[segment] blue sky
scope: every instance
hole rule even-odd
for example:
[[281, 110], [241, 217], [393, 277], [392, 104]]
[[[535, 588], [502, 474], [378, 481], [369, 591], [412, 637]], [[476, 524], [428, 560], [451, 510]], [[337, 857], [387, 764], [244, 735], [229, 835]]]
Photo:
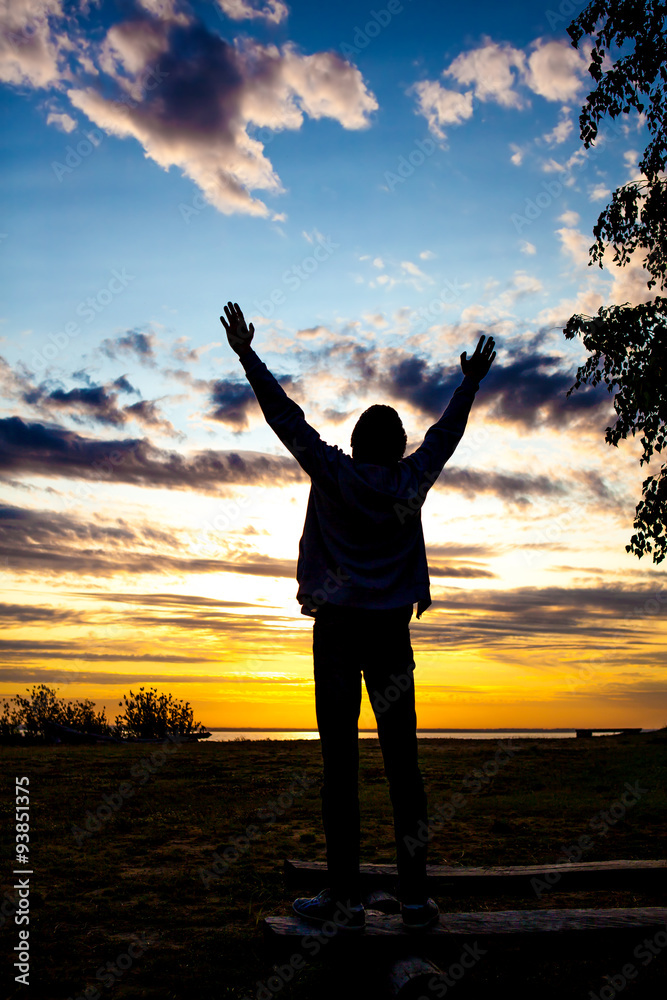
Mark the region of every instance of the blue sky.
[[[20, 644], [45, 620], [57, 620], [78, 676], [54, 665], [64, 646], [13, 647], [4, 681], [56, 678], [105, 704], [125, 677], [157, 678], [161, 628], [191, 665], [223, 638], [232, 656], [223, 673], [168, 673], [174, 687], [193, 692], [209, 725], [222, 720], [233, 684], [244, 723], [271, 718], [280, 683], [295, 686], [290, 724], [310, 718], [308, 642], [295, 600], [294, 562], [308, 490], [292, 460], [265, 425], [217, 318], [228, 299], [238, 301], [256, 327], [255, 347], [327, 440], [346, 449], [358, 414], [374, 401], [396, 405], [415, 448], [458, 382], [458, 355], [489, 333], [498, 341], [498, 359], [475, 404], [468, 435], [424, 518], [438, 602], [429, 624], [419, 623], [425, 667], [424, 721], [451, 724], [450, 705], [463, 704], [471, 725], [499, 711], [508, 724], [596, 724], [622, 715], [628, 726], [665, 710], [664, 660], [627, 622], [615, 632], [612, 621], [654, 601], [665, 574], [624, 553], [642, 480], [637, 442], [612, 451], [602, 438], [613, 413], [605, 391], [564, 396], [586, 354], [561, 333], [572, 312], [594, 314], [601, 305], [648, 298], [641, 261], [624, 269], [587, 267], [593, 225], [615, 186], [633, 178], [646, 134], [636, 118], [606, 124], [595, 149], [586, 153], [578, 135], [578, 114], [590, 86], [586, 57], [571, 47], [565, 26], [584, 5], [444, 5], [426, 0], [381, 5], [141, 0], [120, 4], [21, 1], [4, 10], [0, 40], [3, 130], [1, 233], [5, 279], [1, 310], [7, 585], [22, 603], [12, 627]], [[100, 579], [118, 595], [180, 594], [186, 611], [175, 621], [144, 608], [134, 627], [101, 596]], [[564, 694], [573, 658], [594, 653], [605, 666]], [[204, 531], [221, 498], [241, 505], [212, 543]], [[268, 695], [246, 694], [260, 684], [250, 649], [281, 635], [260, 672]], [[468, 690], [453, 679], [454, 656], [464, 655], [482, 680]], [[121, 456], [111, 480], [93, 463], [114, 449]], [[503, 627], [488, 628], [482, 610], [501, 600]], [[206, 609], [215, 598], [228, 610], [213, 626]], [[457, 646], [449, 615], [467, 618]], [[150, 675], [132, 673], [137, 656], [153, 664]], [[244, 456], [244, 474], [233, 473], [229, 455]], [[537, 599], [545, 616], [524, 621]], [[656, 646], [664, 617], [652, 614]], [[272, 457], [271, 473], [260, 473], [262, 456]], [[96, 655], [116, 668], [92, 667]]]

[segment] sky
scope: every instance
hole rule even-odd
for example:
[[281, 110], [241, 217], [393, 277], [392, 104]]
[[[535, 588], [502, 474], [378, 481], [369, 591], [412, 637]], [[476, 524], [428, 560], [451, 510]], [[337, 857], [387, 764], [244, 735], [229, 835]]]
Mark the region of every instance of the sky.
[[[4, 276], [0, 309], [1, 699], [46, 682], [63, 698], [92, 699], [114, 721], [122, 694], [149, 685], [189, 701], [205, 726], [313, 728], [312, 620], [300, 614], [294, 573], [310, 482], [265, 422], [218, 318], [227, 300], [238, 302], [256, 329], [253, 346], [325, 441], [350, 453], [350, 433], [361, 412], [377, 401], [396, 407], [405, 425], [410, 454], [442, 412], [461, 378], [459, 356], [488, 334], [497, 341], [497, 360], [478, 392], [463, 440], [430, 493], [422, 513], [434, 604], [411, 628], [416, 670], [418, 725], [423, 728], [661, 726], [667, 724], [665, 569], [626, 553], [642, 482], [655, 468], [641, 465], [638, 438], [610, 448], [603, 434], [614, 418], [612, 397], [602, 385], [566, 395], [587, 352], [562, 332], [570, 315], [650, 298], [641, 259], [620, 270], [607, 253], [603, 268], [588, 265], [593, 226], [615, 187], [635, 178], [647, 131], [636, 115], [605, 122], [594, 148], [584, 150], [577, 117], [591, 87], [586, 45], [574, 50], [565, 28], [584, 5], [575, 2], [443, 4], [433, 0], [314, 3], [297, 0], [126, 0], [0, 0], [1, 163], [0, 254]], [[374, 726], [373, 712], [364, 693], [360, 726]]]

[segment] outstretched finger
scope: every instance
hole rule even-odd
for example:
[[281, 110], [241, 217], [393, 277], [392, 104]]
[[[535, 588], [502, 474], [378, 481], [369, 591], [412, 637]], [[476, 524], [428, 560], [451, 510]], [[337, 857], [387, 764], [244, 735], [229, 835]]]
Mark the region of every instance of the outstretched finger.
[[228, 333], [230, 332], [230, 328], [225, 320], [223, 316], [220, 316], [220, 320], [222, 324], [227, 332]]

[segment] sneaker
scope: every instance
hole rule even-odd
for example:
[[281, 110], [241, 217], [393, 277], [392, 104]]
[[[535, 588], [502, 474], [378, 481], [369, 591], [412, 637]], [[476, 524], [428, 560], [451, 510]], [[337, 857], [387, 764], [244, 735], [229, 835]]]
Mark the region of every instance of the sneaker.
[[295, 913], [308, 920], [319, 924], [332, 923], [340, 930], [363, 930], [365, 926], [365, 909], [361, 902], [351, 903], [349, 899], [343, 903], [333, 899], [330, 889], [324, 889], [317, 896], [309, 898], [302, 897], [295, 900], [292, 905]]
[[402, 919], [404, 928], [412, 930], [419, 930], [427, 928], [438, 922], [439, 918], [439, 910], [438, 906], [432, 898], [428, 898], [424, 904], [409, 904], [401, 903], [401, 909]]

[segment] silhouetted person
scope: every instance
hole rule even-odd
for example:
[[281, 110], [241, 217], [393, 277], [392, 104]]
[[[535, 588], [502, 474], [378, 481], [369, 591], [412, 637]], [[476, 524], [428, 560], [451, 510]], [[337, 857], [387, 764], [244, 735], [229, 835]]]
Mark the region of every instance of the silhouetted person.
[[421, 929], [438, 920], [438, 907], [426, 892], [427, 804], [418, 758], [412, 652], [409, 625], [416, 602], [418, 619], [431, 602], [428, 570], [420, 513], [424, 499], [463, 435], [474, 396], [495, 357], [493, 339], [481, 337], [472, 358], [460, 355], [464, 377], [442, 417], [429, 429], [419, 450], [403, 459], [407, 438], [397, 411], [387, 405], [373, 405], [360, 416], [351, 436], [352, 457], [323, 442], [251, 347], [255, 327], [247, 327], [240, 306], [229, 301], [222, 319], [231, 346], [238, 354], [266, 420], [312, 481], [297, 567], [298, 595], [302, 613], [312, 616], [316, 711], [323, 761], [322, 809], [330, 887], [314, 897], [296, 899], [294, 911], [314, 921], [325, 921], [344, 912], [346, 928], [363, 928], [365, 919], [359, 880], [358, 718], [360, 713], [362, 672], [376, 719], [393, 809], [400, 894], [404, 924]]

